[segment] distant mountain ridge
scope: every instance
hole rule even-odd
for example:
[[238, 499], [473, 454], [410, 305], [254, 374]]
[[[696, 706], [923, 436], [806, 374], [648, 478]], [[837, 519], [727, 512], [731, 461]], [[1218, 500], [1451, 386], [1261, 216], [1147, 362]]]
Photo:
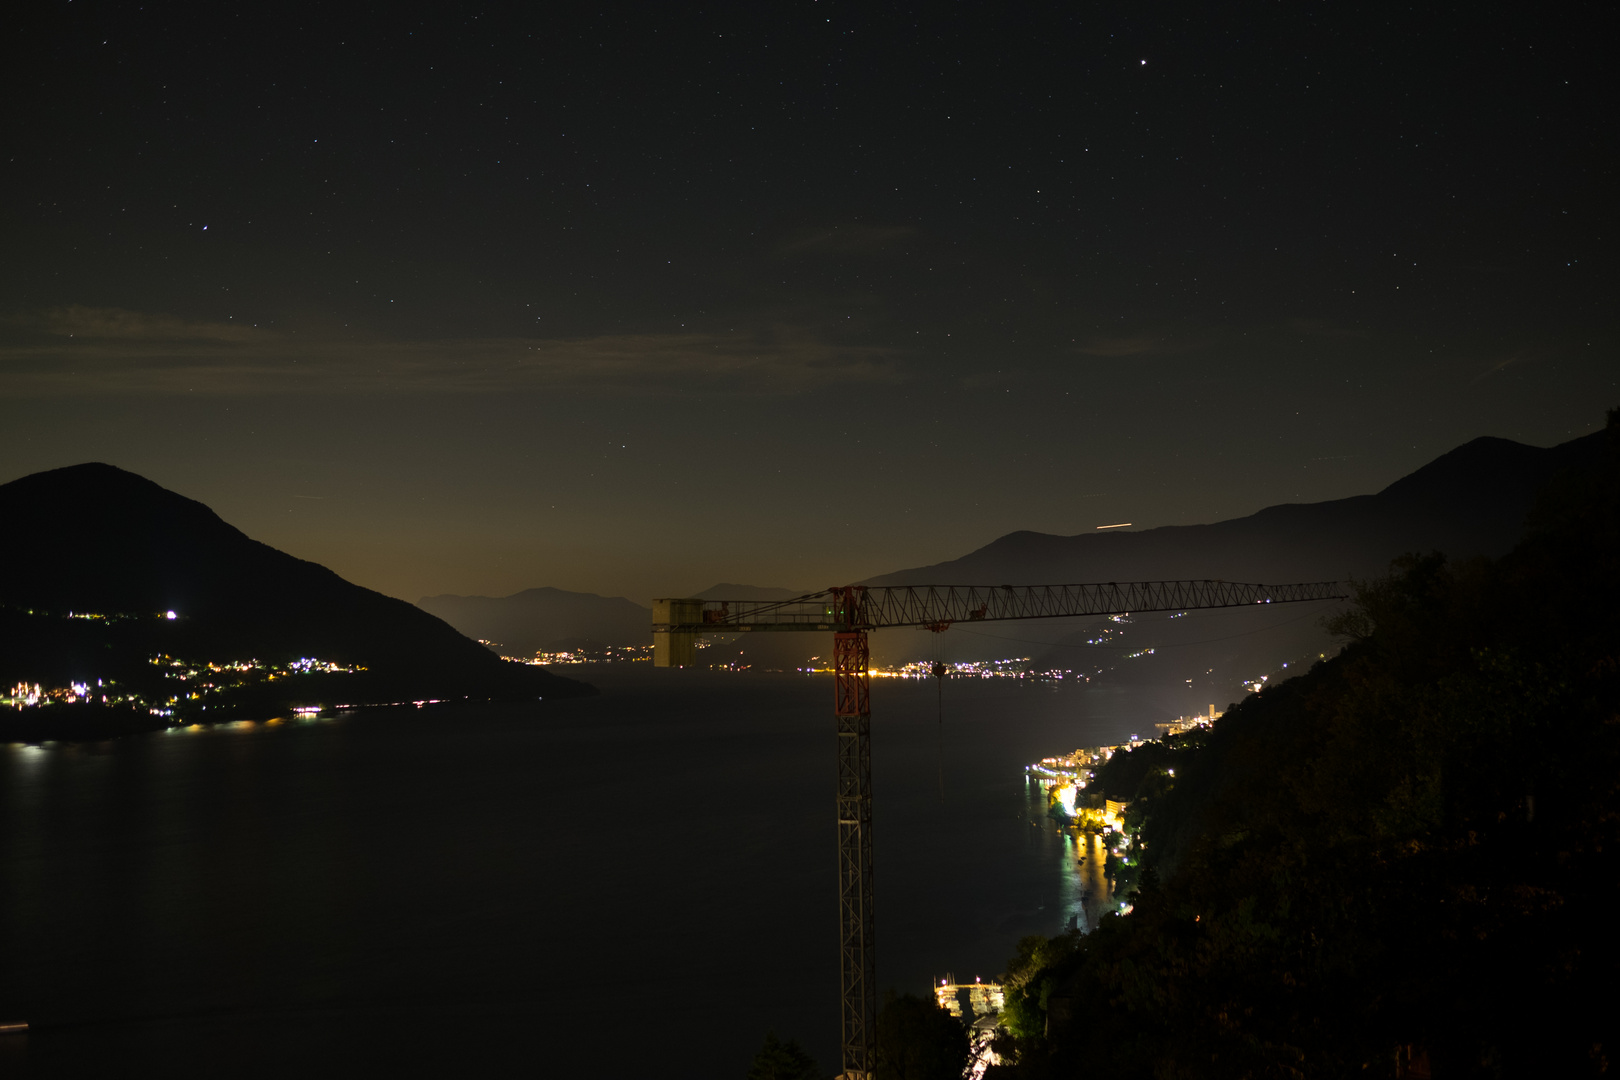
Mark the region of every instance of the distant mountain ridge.
[[[203, 505], [120, 468], [94, 463], [36, 473], [0, 486], [0, 502], [11, 514], [0, 540], [0, 679], [82, 678], [138, 671], [152, 652], [212, 661], [309, 657], [367, 668], [363, 675], [345, 676], [350, 701], [462, 696], [561, 696], [592, 692], [588, 685], [504, 662], [442, 621], [407, 603], [350, 583], [323, 566], [286, 554], [246, 536]], [[130, 616], [88, 635], [89, 624], [65, 618], [69, 612]], [[153, 614], [173, 610], [176, 619], [155, 619]]]
[[612, 645], [639, 643], [650, 634], [651, 610], [625, 598], [542, 587], [529, 589], [504, 597], [466, 596], [447, 594], [420, 598], [416, 606], [440, 618], [464, 634], [490, 643], [505, 655], [529, 657], [538, 652], [574, 647], [584, 642]]
[[1454, 557], [1502, 555], [1517, 542], [1538, 489], [1556, 473], [1594, 457], [1601, 445], [1601, 432], [1546, 449], [1503, 439], [1483, 436], [1453, 450], [1374, 494], [1316, 503], [1274, 505], [1247, 516], [1210, 524], [1062, 536], [1024, 531], [1008, 534], [956, 560], [883, 574], [864, 581], [869, 585], [940, 584], [1021, 584], [1205, 578], [1273, 583], [1370, 577], [1384, 571], [1392, 558], [1404, 553], [1437, 550]]
[[[1273, 505], [1248, 516], [1211, 524], [1062, 536], [1025, 531], [1010, 533], [956, 560], [875, 576], [863, 584], [1028, 584], [1195, 578], [1280, 582], [1374, 577], [1402, 553], [1440, 550], [1454, 557], [1503, 554], [1520, 539], [1525, 515], [1546, 480], [1598, 453], [1601, 433], [1542, 449], [1495, 437], [1475, 438], [1373, 494], [1317, 503]], [[1189, 708], [1241, 691], [1241, 682], [1331, 647], [1311, 608], [1263, 617], [1249, 612], [1210, 612], [1188, 619], [1142, 617], [1110, 631], [1112, 646], [1082, 647], [1093, 635], [1083, 620], [959, 627], [939, 643], [922, 631], [885, 631], [873, 640], [874, 655], [886, 662], [924, 657], [939, 648], [955, 659], [1028, 654], [1106, 678], [1170, 685], [1189, 694]], [[426, 596], [418, 603], [467, 635], [499, 643], [510, 656], [580, 644], [639, 644], [648, 641], [651, 610], [630, 600], [544, 588], [502, 597]], [[755, 635], [753, 640], [716, 638], [705, 655], [710, 662], [791, 669], [826, 649], [816, 635]], [[696, 595], [703, 599], [787, 600], [809, 590], [718, 584]], [[1159, 651], [1124, 662], [1118, 658], [1146, 649]]]
[[[864, 584], [1011, 585], [1203, 578], [1271, 583], [1375, 578], [1387, 572], [1391, 561], [1402, 554], [1440, 551], [1452, 558], [1503, 555], [1519, 541], [1538, 491], [1560, 472], [1592, 462], [1602, 451], [1604, 434], [1600, 432], [1545, 449], [1498, 438], [1475, 438], [1373, 494], [1316, 503], [1275, 505], [1243, 517], [1211, 524], [1060, 536], [1030, 532], [1012, 532], [956, 560], [876, 576]], [[1331, 653], [1338, 647], [1319, 623], [1332, 606], [1318, 604], [1263, 611], [1244, 609], [1134, 615], [1098, 634], [1098, 620], [1050, 620], [954, 628], [937, 644], [920, 632], [896, 631], [873, 640], [887, 661], [916, 658], [941, 647], [948, 658], [1030, 655], [1042, 667], [1073, 669], [1101, 684], [1128, 684], [1148, 692], [1164, 718], [1241, 698], [1252, 681]]]
[[[442, 619], [467, 636], [492, 643], [505, 655], [527, 657], [539, 652], [574, 648], [584, 645], [630, 645], [650, 643], [651, 609], [627, 599], [539, 586], [504, 597], [466, 596], [447, 594], [420, 598], [416, 606]], [[801, 590], [719, 583], [697, 595], [702, 599], [781, 600], [803, 595]]]
[[719, 599], [753, 601], [777, 601], [793, 599], [817, 590], [797, 589], [727, 583], [719, 583], [695, 595], [696, 599]]

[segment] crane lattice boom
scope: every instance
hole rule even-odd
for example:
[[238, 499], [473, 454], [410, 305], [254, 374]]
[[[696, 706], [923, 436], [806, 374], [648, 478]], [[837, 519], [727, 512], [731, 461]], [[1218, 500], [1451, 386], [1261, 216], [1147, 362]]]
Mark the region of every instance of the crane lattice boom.
[[939, 626], [959, 622], [1050, 618], [1206, 608], [1346, 598], [1342, 584], [1335, 582], [1272, 585], [1206, 580], [1163, 581], [1053, 585], [838, 587], [784, 601], [696, 600], [655, 600], [654, 633], [699, 634], [753, 631], [826, 631]]

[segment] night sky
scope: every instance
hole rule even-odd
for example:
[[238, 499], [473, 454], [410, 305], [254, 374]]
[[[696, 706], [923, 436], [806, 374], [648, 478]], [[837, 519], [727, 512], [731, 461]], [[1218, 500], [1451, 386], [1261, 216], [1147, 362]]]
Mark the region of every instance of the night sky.
[[0, 480], [92, 459], [118, 464], [207, 503], [251, 535], [392, 595], [510, 592], [541, 585], [634, 596], [679, 595], [722, 581], [814, 588], [960, 555], [1015, 528], [1056, 532], [1219, 520], [1275, 503], [1372, 492], [1465, 440], [1489, 433], [1547, 446], [1594, 430], [1620, 395], [1616, 342], [1614, 24], [1611, 5], [1074, 4], [905, 6], [801, 1], [746, 5], [167, 5], [52, 1], [11, 5], [0, 26]]

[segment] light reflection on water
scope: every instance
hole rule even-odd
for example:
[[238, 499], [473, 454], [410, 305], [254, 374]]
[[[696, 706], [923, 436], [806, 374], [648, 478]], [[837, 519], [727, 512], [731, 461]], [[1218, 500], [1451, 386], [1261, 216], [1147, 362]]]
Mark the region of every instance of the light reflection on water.
[[[79, 747], [0, 749], [0, 1016], [44, 1025], [29, 1039], [28, 1066], [37, 1075], [84, 1074], [150, 1058], [183, 1073], [231, 1059], [236, 1075], [350, 1075], [358, 1061], [404, 1075], [497, 1069], [533, 1057], [541, 1040], [559, 1070], [592, 1065], [600, 1074], [741, 1075], [767, 1028], [802, 1041], [829, 1066], [836, 1050], [836, 914], [832, 812], [834, 746], [830, 679], [618, 670], [587, 673], [607, 691], [598, 699], [531, 706], [418, 708], [227, 725]], [[879, 987], [925, 994], [936, 971], [994, 977], [1022, 935], [1089, 926], [1104, 903], [1100, 845], [1080, 865], [1075, 839], [1046, 819], [1044, 795], [1024, 778], [1024, 763], [1080, 746], [1116, 742], [1159, 714], [1132, 710], [1129, 698], [991, 679], [946, 684], [942, 713], [934, 686], [886, 680], [873, 693]], [[622, 1039], [624, 1009], [637, 1008], [639, 1039]], [[667, 1054], [700, 1029], [703, 1054]]]
[[[1088, 835], [1073, 827], [1063, 827], [1049, 820], [1044, 827], [1054, 839], [1048, 849], [1050, 871], [1058, 884], [1057, 901], [1060, 930], [1073, 928], [1086, 933], [1095, 928], [1098, 919], [1117, 904], [1104, 871], [1107, 849], [1100, 837]], [[1046, 813], [1047, 798], [1041, 784], [1034, 779], [1027, 782], [1027, 811], [1032, 822], [1039, 822]]]

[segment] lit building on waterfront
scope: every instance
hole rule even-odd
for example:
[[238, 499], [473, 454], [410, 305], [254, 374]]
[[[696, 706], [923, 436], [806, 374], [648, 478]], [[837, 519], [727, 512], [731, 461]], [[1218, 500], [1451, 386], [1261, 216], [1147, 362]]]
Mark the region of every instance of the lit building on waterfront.
[[964, 1018], [964, 997], [969, 1020], [997, 1015], [1005, 1008], [1004, 988], [997, 982], [984, 982], [977, 977], [973, 983], [956, 983], [953, 976], [947, 974], [934, 989], [937, 1004], [957, 1018]]
[[1210, 703], [1207, 714], [1196, 714], [1178, 717], [1172, 721], [1154, 724], [1161, 738], [1177, 735], [1199, 728], [1209, 727], [1225, 713], [1217, 712], [1214, 705]]

